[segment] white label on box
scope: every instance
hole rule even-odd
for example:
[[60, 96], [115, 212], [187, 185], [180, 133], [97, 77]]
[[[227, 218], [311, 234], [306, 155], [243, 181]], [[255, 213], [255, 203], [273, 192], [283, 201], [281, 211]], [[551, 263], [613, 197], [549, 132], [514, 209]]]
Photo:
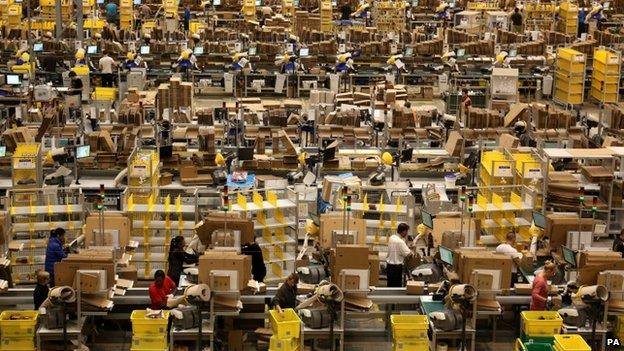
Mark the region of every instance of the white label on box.
[[541, 169], [537, 168], [530, 168], [532, 169], [528, 169], [526, 173], [526, 178], [534, 179], [541, 178]]
[[35, 169], [36, 167], [35, 163], [31, 160], [33, 159], [25, 158], [23, 159], [18, 159], [14, 164], [14, 169]]
[[618, 64], [619, 58], [617, 57], [610, 57], [608, 60], [608, 64]]
[[135, 176], [144, 177], [148, 175], [147, 166], [143, 165], [135, 165], [132, 170], [132, 176]]
[[576, 55], [574, 61], [577, 62], [584, 62], [585, 60], [585, 59], [584, 55], [578, 55], [577, 57]]
[[494, 175], [497, 177], [510, 177], [512, 176], [511, 167], [506, 165], [502, 165], [504, 166], [499, 166], [497, 167]]

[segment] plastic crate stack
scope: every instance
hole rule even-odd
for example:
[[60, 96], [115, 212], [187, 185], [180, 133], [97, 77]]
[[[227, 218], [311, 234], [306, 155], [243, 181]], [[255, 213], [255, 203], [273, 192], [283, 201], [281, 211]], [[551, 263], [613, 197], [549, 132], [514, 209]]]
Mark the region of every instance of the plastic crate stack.
[[619, 315], [621, 316], [617, 316], [616, 328], [614, 332], [616, 337], [621, 341], [623, 341], [624, 339], [624, 315]]
[[522, 324], [521, 342], [526, 343], [532, 342], [536, 343], [553, 344], [555, 335], [559, 335], [563, 324], [563, 320], [557, 311], [525, 311], [521, 312]]
[[332, 2], [328, 0], [322, 0], [320, 3], [320, 10], [321, 28], [320, 26], [322, 32], [331, 32], [333, 27], [332, 19], [333, 13]]
[[162, 311], [160, 318], [154, 318], [146, 317], [146, 310], [134, 310], [131, 315], [132, 329], [132, 340], [131, 351], [147, 351], [168, 350], [167, 335], [168, 333], [167, 328], [170, 311]]
[[559, 17], [560, 17], [557, 28], [557, 31], [567, 34], [575, 35], [577, 34], [578, 16], [579, 9], [577, 4], [574, 4], [569, 2], [565, 2], [560, 4], [559, 9]]
[[120, 29], [127, 30], [132, 30], [134, 21], [133, 14], [133, 4], [132, 0], [120, 0], [119, 14], [120, 18], [119, 25], [120, 23]]
[[592, 80], [591, 96], [603, 103], [618, 103], [619, 87], [621, 54], [617, 52], [606, 49], [597, 49], [594, 52]]
[[294, 309], [284, 309], [281, 314], [276, 310], [269, 310], [269, 317], [273, 334], [270, 339], [269, 351], [297, 351], [301, 349], [301, 342], [300, 338], [302, 322]]
[[559, 48], [557, 54], [555, 84], [555, 99], [563, 103], [574, 105], [583, 104], [584, 98], [585, 62], [586, 58], [584, 54], [575, 50], [567, 48]]
[[393, 339], [393, 351], [430, 351], [428, 334], [429, 324], [427, 315], [391, 315], [391, 320]]
[[35, 337], [37, 321], [39, 313], [38, 311], [3, 311], [0, 315], [0, 331], [1, 335], [0, 342], [0, 350], [35, 350]]

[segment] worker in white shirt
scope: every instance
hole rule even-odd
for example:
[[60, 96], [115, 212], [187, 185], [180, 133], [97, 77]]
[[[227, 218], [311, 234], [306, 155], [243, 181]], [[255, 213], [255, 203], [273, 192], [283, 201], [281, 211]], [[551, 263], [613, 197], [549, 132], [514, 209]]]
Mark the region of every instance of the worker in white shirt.
[[498, 253], [504, 254], [512, 258], [514, 262], [512, 266], [512, 286], [518, 282], [518, 274], [517, 267], [523, 255], [515, 248], [516, 242], [516, 235], [513, 231], [506, 234], [506, 242], [501, 244], [497, 246], [496, 251]]
[[405, 241], [408, 234], [409, 226], [404, 223], [400, 223], [397, 228], [397, 232], [391, 236], [388, 242], [388, 252], [386, 260], [387, 266], [386, 270], [387, 276], [387, 287], [403, 287], [403, 264], [406, 258], [410, 257], [412, 253]]
[[109, 56], [108, 52], [104, 51], [104, 56], [99, 60], [99, 68], [102, 74], [102, 87], [113, 87], [114, 83], [113, 69], [117, 64], [112, 57]]

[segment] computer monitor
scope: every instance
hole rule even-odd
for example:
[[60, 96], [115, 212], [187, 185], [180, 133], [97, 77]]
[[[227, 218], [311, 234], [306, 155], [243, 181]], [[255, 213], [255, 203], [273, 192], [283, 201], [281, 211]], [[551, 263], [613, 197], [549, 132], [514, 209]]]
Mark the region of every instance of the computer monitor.
[[545, 229], [546, 225], [546, 220], [545, 216], [541, 213], [536, 211], [532, 211], [533, 221], [536, 227], [543, 229]]
[[423, 210], [421, 210], [421, 215], [422, 223], [427, 227], [431, 229], [433, 229], [433, 215]]
[[159, 158], [162, 159], [168, 159], [173, 157], [173, 145], [165, 145], [159, 147]]
[[237, 158], [240, 162], [241, 161], [253, 160], [254, 152], [254, 148], [252, 147], [239, 147], [237, 150]]
[[81, 145], [83, 146], [78, 146], [76, 149], [76, 159], [80, 159], [85, 158], [90, 156], [90, 145]]
[[576, 252], [573, 250], [567, 247], [562, 245], [562, 255], [565, 262], [571, 266], [571, 268], [576, 268], [577, 266], [576, 256]]
[[411, 47], [406, 47], [405, 50], [405, 55], [406, 57], [410, 57], [413, 56], [413, 48]]
[[438, 246], [438, 250], [440, 255], [440, 260], [444, 263], [448, 265], [453, 266], [454, 262], [453, 257], [453, 251], [443, 246]]
[[465, 54], [465, 49], [463, 48], [460, 48], [456, 49], [456, 56], [459, 57], [463, 57]]
[[142, 1], [140, 0], [133, 0], [133, 4], [136, 5], [141, 5], [142, 3]]
[[401, 151], [401, 162], [409, 162], [412, 160], [414, 148], [408, 148]]
[[256, 6], [262, 6], [262, 0], [256, 0], [255, 2]]
[[251, 56], [252, 56], [256, 55], [257, 51], [257, 49], [254, 45], [253, 47], [249, 47], [248, 51], [248, 55]]
[[200, 46], [196, 46], [193, 51], [194, 55], [199, 56], [204, 54], [204, 47]]
[[97, 52], [97, 46], [95, 45], [91, 45], [87, 47], [87, 54], [96, 54]]
[[143, 55], [149, 55], [150, 53], [150, 46], [148, 45], [144, 45], [140, 47], [140, 54]]
[[221, 0], [213, 0], [213, 6], [217, 6], [221, 5]]
[[5, 157], [6, 155], [6, 146], [0, 146], [0, 157]]
[[514, 49], [509, 49], [509, 51], [508, 56], [511, 57], [516, 57], [517, 55], [517, 49], [513, 48]]
[[98, 0], [95, 2], [99, 5], [104, 4], [104, 0]]
[[299, 56], [301, 57], [305, 57], [309, 56], [309, 48], [305, 47], [303, 48], [301, 48], [299, 52]]
[[42, 52], [44, 48], [43, 47], [43, 43], [35, 43], [33, 46], [33, 51], [36, 52]]
[[6, 74], [6, 84], [9, 85], [16, 85], [14, 86], [20, 85], [22, 84], [20, 75], [18, 74]]

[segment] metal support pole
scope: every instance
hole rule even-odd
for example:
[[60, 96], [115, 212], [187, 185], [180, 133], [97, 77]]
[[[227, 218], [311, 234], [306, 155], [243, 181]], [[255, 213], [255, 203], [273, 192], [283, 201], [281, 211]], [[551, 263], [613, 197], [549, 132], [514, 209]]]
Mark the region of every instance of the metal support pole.
[[55, 19], [56, 39], [59, 40], [62, 38], [63, 29], [62, 26], [63, 21], [62, 20], [62, 11], [61, 0], [56, 0], [55, 3], [55, 15], [56, 15]]
[[76, 32], [77, 30], [76, 36], [77, 40], [81, 42], [81, 44], [84, 39], [84, 35], [83, 24], [84, 20], [83, 15], [83, 5], [82, 0], [75, 0], [76, 10]]

